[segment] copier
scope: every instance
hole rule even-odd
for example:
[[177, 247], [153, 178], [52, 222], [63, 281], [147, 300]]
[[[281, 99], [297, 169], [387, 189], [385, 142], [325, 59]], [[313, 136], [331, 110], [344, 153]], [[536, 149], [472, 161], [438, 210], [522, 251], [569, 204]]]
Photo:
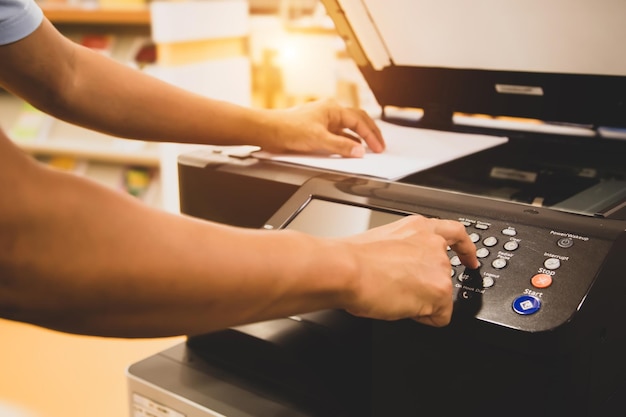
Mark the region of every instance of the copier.
[[382, 110], [381, 119], [409, 128], [506, 137], [507, 142], [392, 180], [235, 154], [199, 150], [180, 155], [178, 162], [182, 212], [196, 217], [244, 227], [272, 229], [290, 228], [326, 237], [356, 233], [412, 213], [461, 221], [475, 241], [482, 266], [478, 271], [466, 271], [450, 251], [451, 277], [454, 288], [454, 313], [450, 326], [436, 329], [407, 320], [387, 322], [357, 318], [341, 311], [321, 311], [188, 337], [185, 342], [130, 365], [127, 372], [131, 413], [135, 416], [242, 417], [587, 416], [626, 416], [626, 141], [626, 57], [623, 46], [626, 36], [626, 3], [621, 0], [530, 0], [522, 2], [495, 0], [323, 0], [326, 9]]

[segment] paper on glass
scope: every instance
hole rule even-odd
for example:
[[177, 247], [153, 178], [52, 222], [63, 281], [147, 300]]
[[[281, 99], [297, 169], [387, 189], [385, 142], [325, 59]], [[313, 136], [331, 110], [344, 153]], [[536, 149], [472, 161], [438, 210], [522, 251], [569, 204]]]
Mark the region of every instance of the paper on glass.
[[424, 170], [446, 162], [502, 144], [508, 141], [506, 137], [448, 132], [399, 126], [388, 122], [377, 121], [387, 145], [386, 151], [379, 154], [369, 152], [362, 158], [344, 158], [337, 156], [330, 156], [290, 154], [275, 154], [263, 151], [257, 152], [253, 155], [259, 158], [307, 166], [345, 173], [370, 176], [390, 180], [396, 180], [410, 174]]

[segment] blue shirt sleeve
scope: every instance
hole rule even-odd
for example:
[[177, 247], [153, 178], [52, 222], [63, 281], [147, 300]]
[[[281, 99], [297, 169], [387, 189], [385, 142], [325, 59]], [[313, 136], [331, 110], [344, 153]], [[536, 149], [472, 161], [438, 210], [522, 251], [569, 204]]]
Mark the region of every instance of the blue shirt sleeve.
[[43, 13], [41, 9], [34, 0], [0, 0], [0, 45], [3, 45], [15, 42], [28, 36], [38, 28], [43, 19]]

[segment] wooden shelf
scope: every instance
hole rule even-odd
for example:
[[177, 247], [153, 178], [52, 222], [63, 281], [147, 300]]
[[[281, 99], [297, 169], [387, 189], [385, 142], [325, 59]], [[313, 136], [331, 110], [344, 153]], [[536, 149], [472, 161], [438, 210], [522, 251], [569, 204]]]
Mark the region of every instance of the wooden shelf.
[[150, 26], [150, 14], [149, 9], [145, 6], [140, 6], [113, 8], [94, 8], [76, 7], [61, 5], [55, 5], [42, 3], [41, 7], [48, 19], [55, 24], [71, 24], [78, 25], [82, 24], [99, 25], [119, 25]]

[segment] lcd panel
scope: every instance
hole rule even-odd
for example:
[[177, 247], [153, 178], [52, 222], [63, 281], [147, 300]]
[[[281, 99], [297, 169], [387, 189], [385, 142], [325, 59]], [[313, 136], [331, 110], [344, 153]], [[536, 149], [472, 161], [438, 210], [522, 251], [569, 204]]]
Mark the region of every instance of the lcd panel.
[[387, 212], [380, 210], [328, 201], [314, 198], [309, 201], [288, 224], [286, 228], [300, 231], [309, 234], [322, 237], [343, 237], [358, 234], [375, 227], [384, 225], [403, 218], [404, 214]]

